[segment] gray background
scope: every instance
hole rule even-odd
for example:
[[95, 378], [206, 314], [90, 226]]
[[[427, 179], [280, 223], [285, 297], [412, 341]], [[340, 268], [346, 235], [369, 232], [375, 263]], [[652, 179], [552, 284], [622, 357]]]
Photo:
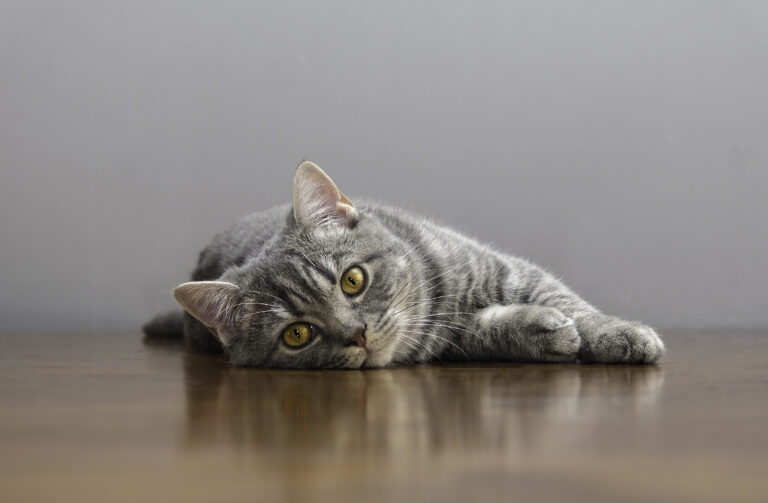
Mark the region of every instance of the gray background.
[[66, 1], [1, 0], [0, 9], [0, 317], [3, 331], [134, 329], [154, 312], [173, 307], [169, 290], [188, 276], [200, 247], [236, 216], [288, 200], [293, 167], [304, 157], [317, 161], [350, 196], [363, 194], [418, 210], [545, 266], [603, 309], [661, 326], [768, 326], [768, 245], [766, 188], [768, 184], [768, 2], [733, 1], [314, 2]]

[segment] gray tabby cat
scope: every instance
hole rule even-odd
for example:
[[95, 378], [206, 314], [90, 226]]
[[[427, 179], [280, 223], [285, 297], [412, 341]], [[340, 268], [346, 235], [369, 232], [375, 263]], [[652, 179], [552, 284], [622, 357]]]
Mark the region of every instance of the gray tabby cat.
[[657, 333], [648, 326], [603, 314], [542, 269], [522, 259], [500, 253], [454, 231], [398, 209], [377, 205], [354, 205], [319, 167], [309, 161], [299, 164], [293, 181], [293, 204], [246, 216], [213, 240], [201, 253], [191, 282], [180, 284], [173, 294], [186, 312], [158, 316], [143, 328], [148, 336], [183, 336], [188, 347], [199, 350], [226, 351], [235, 366], [306, 368], [350, 368], [404, 365], [440, 360], [503, 360], [545, 362], [656, 363], [665, 348]]

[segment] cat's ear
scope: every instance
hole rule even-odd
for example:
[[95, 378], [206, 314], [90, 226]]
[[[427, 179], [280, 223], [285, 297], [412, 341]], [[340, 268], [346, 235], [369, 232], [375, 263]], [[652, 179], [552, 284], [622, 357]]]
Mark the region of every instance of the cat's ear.
[[240, 290], [238, 286], [232, 283], [220, 281], [194, 281], [181, 284], [174, 289], [173, 293], [175, 298], [187, 312], [206, 326], [223, 343], [227, 345], [234, 334], [234, 328], [233, 323], [240, 294]]
[[298, 167], [295, 174], [293, 184], [293, 213], [296, 221], [299, 225], [310, 227], [327, 224], [340, 224], [351, 228], [357, 222], [358, 213], [352, 202], [342, 193], [327, 174], [312, 162], [304, 161]]

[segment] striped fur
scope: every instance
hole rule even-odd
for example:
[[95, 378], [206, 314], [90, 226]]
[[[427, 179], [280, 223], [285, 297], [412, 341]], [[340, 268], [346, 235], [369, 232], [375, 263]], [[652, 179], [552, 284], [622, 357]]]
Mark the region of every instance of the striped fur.
[[[194, 282], [213, 282], [209, 294], [216, 302], [197, 298], [206, 295], [205, 285], [195, 290], [195, 298], [179, 300], [185, 308], [184, 336], [190, 348], [227, 351], [233, 364], [244, 366], [309, 368], [352, 368], [410, 364], [439, 360], [499, 360], [560, 362], [654, 363], [662, 354], [664, 346], [653, 328], [600, 313], [550, 274], [530, 262], [496, 251], [452, 230], [396, 208], [371, 204], [352, 204], [319, 168], [306, 162], [300, 166], [294, 181], [294, 204], [247, 216], [216, 237], [202, 252], [192, 278]], [[317, 334], [307, 346], [294, 350], [281, 342], [282, 330], [297, 320], [316, 325]], [[341, 274], [354, 264], [363, 268], [368, 279], [363, 292], [348, 298], [340, 289]], [[227, 305], [219, 317], [210, 316], [211, 305]], [[363, 326], [365, 347], [352, 342]], [[202, 316], [195, 306], [195, 301], [209, 309]]]

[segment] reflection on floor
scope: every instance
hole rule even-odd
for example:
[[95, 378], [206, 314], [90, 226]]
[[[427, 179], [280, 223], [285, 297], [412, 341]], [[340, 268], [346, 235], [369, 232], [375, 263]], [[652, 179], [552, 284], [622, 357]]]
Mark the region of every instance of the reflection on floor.
[[441, 365], [366, 371], [278, 371], [229, 368], [221, 357], [185, 353], [180, 347], [145, 345], [136, 334], [0, 335], [0, 501], [166, 500], [203, 501], [305, 500], [320, 501], [466, 501], [516, 499], [528, 501], [651, 501], [742, 502], [761, 501], [768, 488], [768, 337], [766, 332], [677, 332], [666, 335], [670, 354], [657, 366], [545, 365], [503, 363]]

